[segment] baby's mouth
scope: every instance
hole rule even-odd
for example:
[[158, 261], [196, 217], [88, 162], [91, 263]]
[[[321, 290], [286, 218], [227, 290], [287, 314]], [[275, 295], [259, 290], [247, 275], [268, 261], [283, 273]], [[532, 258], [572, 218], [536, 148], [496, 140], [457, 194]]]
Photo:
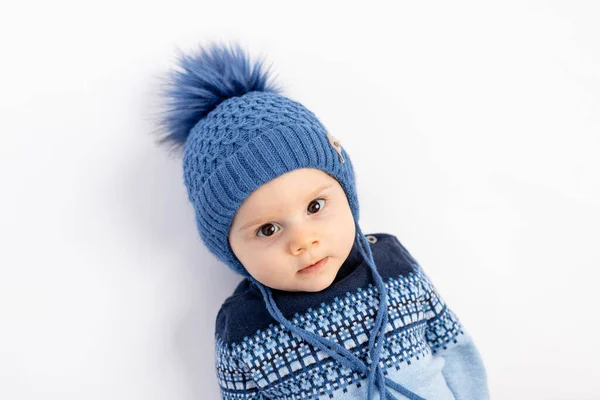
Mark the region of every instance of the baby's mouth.
[[298, 273], [310, 273], [317, 270], [322, 268], [327, 262], [329, 258], [330, 257], [324, 257], [324, 258], [315, 263], [304, 268], [298, 271]]

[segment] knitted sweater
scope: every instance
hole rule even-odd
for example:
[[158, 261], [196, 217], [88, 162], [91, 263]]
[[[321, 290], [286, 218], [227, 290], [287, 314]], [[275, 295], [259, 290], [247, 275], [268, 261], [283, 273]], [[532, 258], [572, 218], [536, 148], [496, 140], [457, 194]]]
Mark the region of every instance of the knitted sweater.
[[[426, 399], [484, 400], [489, 398], [485, 369], [475, 344], [457, 317], [445, 303], [421, 267], [394, 235], [379, 233], [369, 235], [373, 258], [388, 291], [388, 319], [380, 362], [385, 376]], [[342, 365], [326, 353], [314, 347], [273, 319], [266, 308], [260, 292], [245, 278], [221, 307], [216, 319], [215, 346], [215, 366], [222, 399], [232, 400], [249, 399], [366, 399], [368, 377]], [[297, 326], [334, 341], [352, 352], [365, 363], [369, 363], [368, 342], [378, 307], [378, 289], [371, 281], [370, 270], [355, 244], [332, 284], [321, 292], [289, 292], [273, 290], [275, 302], [285, 317]], [[407, 399], [402, 394], [392, 391], [398, 399]]]

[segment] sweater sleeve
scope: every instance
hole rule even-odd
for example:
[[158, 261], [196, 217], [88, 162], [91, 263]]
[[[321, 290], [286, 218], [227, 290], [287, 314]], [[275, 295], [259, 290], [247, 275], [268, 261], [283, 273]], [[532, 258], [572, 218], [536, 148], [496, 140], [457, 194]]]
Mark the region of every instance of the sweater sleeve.
[[[220, 336], [216, 333], [215, 338], [215, 366], [217, 379], [220, 390], [222, 400], [264, 400], [269, 398], [261, 394], [246, 365], [239, 354], [237, 354], [232, 346], [224, 342]], [[224, 317], [219, 311], [218, 319]]]
[[446, 304], [430, 280], [421, 267], [405, 248], [401, 245], [404, 254], [413, 266], [422, 286], [422, 298], [423, 309], [427, 322], [425, 334], [427, 342], [433, 354], [441, 356], [445, 361], [442, 373], [448, 386], [457, 400], [489, 400], [489, 394], [486, 371], [481, 357], [472, 338], [462, 324], [457, 316]]

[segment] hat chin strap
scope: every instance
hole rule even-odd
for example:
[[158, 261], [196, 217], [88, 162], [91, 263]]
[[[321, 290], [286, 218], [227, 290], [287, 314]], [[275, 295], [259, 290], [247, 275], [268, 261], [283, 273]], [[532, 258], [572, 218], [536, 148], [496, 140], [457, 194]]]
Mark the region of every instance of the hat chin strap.
[[277, 306], [273, 298], [271, 289], [263, 285], [250, 275], [249, 280], [259, 289], [263, 297], [267, 309], [272, 317], [288, 329], [316, 347], [325, 352], [344, 366], [368, 376], [369, 381], [368, 388], [368, 400], [371, 400], [375, 391], [375, 384], [379, 388], [380, 400], [398, 400], [386, 387], [390, 387], [412, 400], [426, 400], [418, 395], [399, 384], [384, 376], [379, 361], [385, 332], [383, 330], [388, 323], [387, 308], [387, 290], [383, 281], [376, 268], [368, 242], [357, 223], [356, 226], [356, 238], [359, 250], [369, 266], [371, 273], [379, 291], [379, 306], [373, 328], [370, 332], [368, 350], [370, 357], [370, 367], [346, 348], [321, 336], [292, 324], [289, 320], [285, 318]]

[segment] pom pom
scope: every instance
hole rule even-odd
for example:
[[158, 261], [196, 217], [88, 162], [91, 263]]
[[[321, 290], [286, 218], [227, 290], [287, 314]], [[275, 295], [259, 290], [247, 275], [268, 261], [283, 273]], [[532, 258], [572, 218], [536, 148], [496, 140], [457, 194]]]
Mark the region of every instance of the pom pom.
[[168, 88], [162, 92], [162, 97], [168, 99], [167, 108], [159, 123], [165, 133], [159, 140], [160, 144], [167, 143], [179, 148], [184, 144], [192, 128], [220, 103], [227, 99], [245, 94], [252, 91], [270, 92], [280, 94], [282, 88], [267, 81], [270, 77], [268, 71], [263, 71], [263, 61], [252, 62], [239, 44], [234, 43], [229, 47], [223, 44], [212, 43], [203, 48], [199, 48], [196, 53], [187, 55], [179, 51], [178, 65], [183, 71], [172, 70], [166, 82]]

